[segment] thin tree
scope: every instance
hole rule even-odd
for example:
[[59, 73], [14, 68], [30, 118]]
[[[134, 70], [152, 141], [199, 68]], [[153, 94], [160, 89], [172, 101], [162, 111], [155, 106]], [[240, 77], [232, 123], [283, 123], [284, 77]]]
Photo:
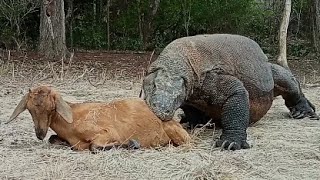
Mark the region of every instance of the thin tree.
[[186, 36], [189, 36], [189, 29], [191, 17], [191, 10], [192, 0], [182, 0], [182, 5], [183, 21], [184, 27], [186, 34]]
[[65, 28], [65, 23], [64, 0], [42, 0], [41, 4], [40, 21], [40, 38], [39, 51], [44, 54], [47, 58], [54, 59], [64, 59], [66, 55], [67, 51], [66, 45]]
[[143, 18], [142, 9], [142, 5], [141, 0], [137, 0], [138, 4], [138, 10], [139, 22], [138, 27], [139, 25], [139, 31], [140, 41], [142, 42], [144, 41], [143, 26]]
[[277, 59], [277, 63], [282, 66], [288, 69], [289, 69], [287, 61], [287, 45], [286, 47], [287, 41], [287, 32], [289, 24], [290, 17], [291, 11], [291, 4], [292, 6], [291, 0], [285, 0], [285, 5], [283, 13], [283, 16], [280, 28], [279, 37], [279, 55]]
[[158, 10], [160, 3], [161, 0], [149, 0], [148, 2], [149, 8], [144, 12], [142, 12], [143, 14], [141, 18], [142, 20], [142, 30], [143, 38], [142, 36], [144, 49], [148, 49], [150, 45], [149, 43], [151, 42], [152, 34], [153, 34], [155, 29], [154, 24], [154, 19], [158, 11]]
[[73, 20], [74, 4], [73, 0], [66, 0], [67, 6], [67, 12], [65, 20], [66, 21], [67, 33], [69, 37], [69, 47], [72, 48], [73, 48]]
[[112, 0], [107, 0], [106, 13], [106, 18], [107, 34], [107, 50], [110, 50], [110, 7], [111, 3], [110, 1]]
[[310, 11], [314, 13], [312, 13], [313, 19], [312, 17], [313, 21], [312, 25], [313, 33], [313, 42], [315, 49], [317, 53], [320, 53], [320, 4], [319, 0], [313, 0], [312, 3], [312, 11]]

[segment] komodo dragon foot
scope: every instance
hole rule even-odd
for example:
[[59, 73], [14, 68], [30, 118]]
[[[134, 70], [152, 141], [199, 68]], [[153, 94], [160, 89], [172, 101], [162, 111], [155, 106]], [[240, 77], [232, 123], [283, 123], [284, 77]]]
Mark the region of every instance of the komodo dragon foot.
[[224, 150], [233, 150], [246, 149], [250, 148], [250, 145], [246, 142], [245, 138], [239, 138], [242, 136], [240, 136], [236, 133], [235, 132], [229, 133], [224, 132], [221, 136], [220, 139], [215, 142], [214, 146], [217, 147], [221, 147], [221, 151]]
[[307, 117], [308, 117], [313, 120], [319, 120], [320, 118], [315, 112], [315, 106], [307, 99], [303, 97], [299, 102], [299, 103], [294, 106], [290, 107], [288, 107], [290, 111], [290, 116], [293, 118], [297, 119], [301, 119]]

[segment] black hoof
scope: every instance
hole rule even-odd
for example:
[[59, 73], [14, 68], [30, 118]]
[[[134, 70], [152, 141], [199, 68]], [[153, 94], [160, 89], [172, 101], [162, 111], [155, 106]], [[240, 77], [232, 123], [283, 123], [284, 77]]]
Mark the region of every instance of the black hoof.
[[99, 150], [100, 152], [100, 149], [96, 146], [94, 144], [90, 144], [89, 147], [89, 151], [93, 154], [97, 154]]
[[105, 146], [105, 147], [94, 145], [96, 144], [90, 144], [89, 149], [92, 154], [96, 154], [101, 151], [106, 151], [111, 149], [115, 147], [116, 146]]
[[70, 146], [70, 144], [66, 141], [62, 139], [56, 135], [51, 135], [48, 141], [50, 144], [59, 145], [66, 146]]
[[133, 139], [130, 139], [128, 143], [128, 149], [140, 149], [140, 145], [141, 146], [139, 142]]
[[58, 136], [56, 135], [51, 135], [48, 141], [50, 144], [55, 144], [59, 142], [58, 140]]

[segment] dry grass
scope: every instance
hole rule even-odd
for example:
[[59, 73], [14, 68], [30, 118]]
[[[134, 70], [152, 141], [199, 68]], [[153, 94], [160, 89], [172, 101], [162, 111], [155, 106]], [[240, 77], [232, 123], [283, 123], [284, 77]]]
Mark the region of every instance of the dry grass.
[[[260, 122], [248, 128], [249, 142], [253, 147], [248, 150], [241, 150], [233, 152], [223, 151], [211, 146], [212, 140], [217, 139], [221, 132], [217, 129], [213, 134], [212, 130], [199, 129], [192, 133], [194, 142], [191, 147], [187, 146], [175, 148], [171, 147], [149, 150], [137, 150], [133, 151], [119, 150], [113, 150], [99, 153], [94, 155], [87, 152], [74, 152], [67, 148], [49, 145], [47, 140], [41, 141], [36, 139], [30, 114], [26, 112], [22, 113], [15, 121], [7, 125], [3, 123], [8, 119], [21, 97], [28, 89], [36, 84], [51, 84], [60, 91], [63, 97], [67, 100], [75, 102], [88, 101], [110, 101], [116, 98], [133, 97], [139, 95], [141, 83], [139, 77], [123, 78], [120, 70], [115, 76], [98, 64], [94, 66], [82, 65], [65, 65], [62, 71], [60, 62], [40, 62], [34, 64], [18, 63], [14, 65], [14, 73], [10, 64], [0, 64], [1, 69], [0, 90], [0, 110], [0, 179], [7, 179], [138, 179], [283, 179], [320, 179], [320, 121], [300, 120], [287, 119], [287, 111], [281, 98], [277, 98], [268, 114]], [[315, 105], [319, 110], [320, 106], [320, 88], [315, 87], [304, 90], [306, 95]], [[53, 133], [49, 132], [47, 138]]]

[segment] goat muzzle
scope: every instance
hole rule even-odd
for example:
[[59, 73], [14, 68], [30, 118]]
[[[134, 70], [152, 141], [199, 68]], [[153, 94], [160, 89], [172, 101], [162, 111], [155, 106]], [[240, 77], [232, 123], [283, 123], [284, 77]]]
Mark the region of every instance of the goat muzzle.
[[45, 138], [46, 134], [46, 132], [41, 129], [37, 129], [39, 130], [36, 130], [36, 135], [39, 140], [43, 140]]

